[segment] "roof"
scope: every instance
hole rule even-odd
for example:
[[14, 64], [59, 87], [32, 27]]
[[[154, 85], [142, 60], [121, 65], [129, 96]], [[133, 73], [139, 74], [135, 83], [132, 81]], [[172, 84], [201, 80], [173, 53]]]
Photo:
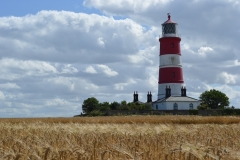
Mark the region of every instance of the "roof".
[[170, 19], [168, 19], [168, 20], [163, 23], [163, 24], [170, 23], [176, 23]]
[[163, 23], [162, 25], [168, 23], [174, 23], [177, 24], [175, 22], [171, 20], [171, 16], [169, 14], [168, 16], [168, 20]]
[[185, 96], [171, 96], [167, 98], [163, 98], [159, 99], [158, 100], [153, 102], [153, 103], [158, 102], [196, 102], [200, 100], [191, 97]]

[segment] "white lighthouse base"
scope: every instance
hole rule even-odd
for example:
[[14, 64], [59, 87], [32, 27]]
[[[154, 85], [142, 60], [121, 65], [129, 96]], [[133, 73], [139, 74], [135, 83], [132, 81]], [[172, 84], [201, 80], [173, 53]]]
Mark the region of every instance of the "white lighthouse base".
[[166, 86], [170, 86], [171, 90], [171, 96], [181, 96], [181, 88], [185, 85], [182, 83], [165, 83], [163, 84], [158, 84], [158, 99], [164, 98], [166, 94]]

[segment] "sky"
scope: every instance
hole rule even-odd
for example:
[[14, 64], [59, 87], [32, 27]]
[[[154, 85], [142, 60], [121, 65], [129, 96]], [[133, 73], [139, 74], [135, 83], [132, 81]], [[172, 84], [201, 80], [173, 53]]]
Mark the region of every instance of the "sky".
[[39, 1], [25, 0], [18, 1], [12, 0], [0, 0], [0, 117], [70, 117], [81, 113], [81, 107], [84, 100], [91, 97], [95, 97], [101, 102], [120, 102], [124, 100], [131, 102], [133, 98], [133, 92], [138, 91], [140, 101], [146, 102], [148, 90], [152, 92], [153, 100], [157, 100], [159, 57], [159, 35], [161, 35], [161, 24], [167, 20], [167, 13], [171, 13], [171, 19], [178, 23], [178, 31], [181, 36], [181, 54], [183, 73], [188, 96], [198, 98], [205, 90], [216, 89], [224, 93], [229, 97], [230, 105], [240, 109], [240, 18], [240, 0], [234, 0], [136, 0], [120, 0], [114, 1], [96, 0], [72, 1], [54, 0], [50, 1], [44, 0]]

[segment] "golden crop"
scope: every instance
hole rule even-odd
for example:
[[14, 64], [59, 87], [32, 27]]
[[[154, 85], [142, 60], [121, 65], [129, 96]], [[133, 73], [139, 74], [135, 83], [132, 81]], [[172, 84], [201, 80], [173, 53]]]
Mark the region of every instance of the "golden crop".
[[42, 159], [47, 160], [53, 159], [58, 160], [78, 160], [124, 160], [128, 159], [137, 160], [193, 160], [211, 160], [224, 159], [229, 160], [240, 159], [240, 118], [236, 117], [211, 117], [189, 116], [121, 116], [117, 117], [92, 117], [70, 118], [42, 118], [20, 119], [0, 119], [0, 160], [12, 160], [38, 160]]

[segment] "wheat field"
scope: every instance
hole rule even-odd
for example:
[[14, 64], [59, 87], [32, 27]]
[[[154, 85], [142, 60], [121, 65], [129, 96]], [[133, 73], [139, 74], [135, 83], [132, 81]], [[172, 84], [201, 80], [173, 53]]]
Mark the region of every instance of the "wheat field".
[[215, 160], [231, 160], [240, 159], [240, 117], [211, 117], [189, 116], [119, 116], [117, 117], [90, 117], [68, 118], [52, 118], [0, 119], [0, 160], [7, 160], [71, 160], [136, 160]]

